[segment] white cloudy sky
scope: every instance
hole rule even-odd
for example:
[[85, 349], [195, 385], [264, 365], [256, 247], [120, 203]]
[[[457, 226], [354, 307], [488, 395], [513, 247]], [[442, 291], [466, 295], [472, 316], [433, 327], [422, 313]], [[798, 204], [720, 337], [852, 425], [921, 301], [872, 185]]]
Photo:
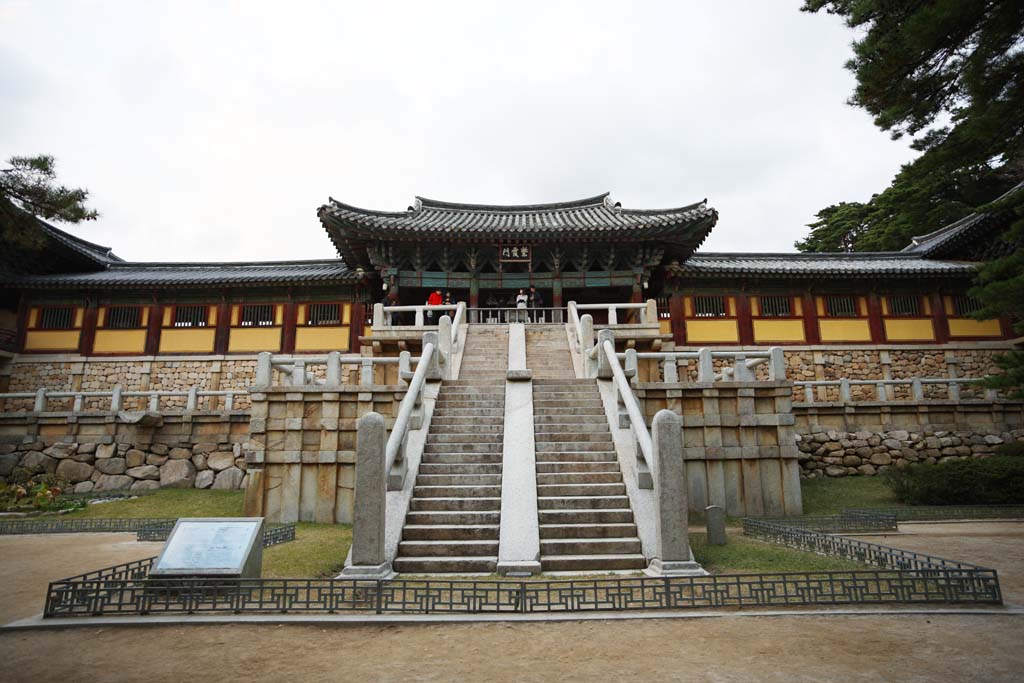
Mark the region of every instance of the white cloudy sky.
[[863, 199], [882, 189], [913, 152], [874, 127], [868, 115], [845, 104], [855, 82], [843, 68], [854, 35], [835, 17], [800, 13], [798, 0], [695, 2], [303, 2], [96, 2], [0, 0], [0, 155], [47, 153], [57, 156], [63, 181], [89, 188], [102, 219], [73, 230], [131, 260], [220, 260], [317, 258], [335, 255], [314, 214], [329, 196], [366, 208], [402, 210], [418, 195], [453, 201], [515, 204], [573, 199], [608, 191], [626, 207], [657, 208], [686, 204], [707, 197], [721, 217], [704, 250], [789, 251], [817, 210], [835, 201]]

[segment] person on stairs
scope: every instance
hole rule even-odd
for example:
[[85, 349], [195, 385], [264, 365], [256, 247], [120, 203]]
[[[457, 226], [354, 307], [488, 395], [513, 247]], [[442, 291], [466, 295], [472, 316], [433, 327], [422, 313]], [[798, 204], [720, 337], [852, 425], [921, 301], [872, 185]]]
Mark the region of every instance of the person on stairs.
[[517, 322], [525, 322], [527, 318], [526, 310], [528, 306], [529, 298], [523, 289], [519, 289], [515, 300], [517, 312], [516, 318]]
[[[543, 296], [535, 285], [531, 285], [529, 293], [529, 307], [532, 309], [541, 309], [545, 306]], [[545, 315], [543, 311], [537, 310], [532, 314], [533, 322], [538, 323], [545, 322]]]

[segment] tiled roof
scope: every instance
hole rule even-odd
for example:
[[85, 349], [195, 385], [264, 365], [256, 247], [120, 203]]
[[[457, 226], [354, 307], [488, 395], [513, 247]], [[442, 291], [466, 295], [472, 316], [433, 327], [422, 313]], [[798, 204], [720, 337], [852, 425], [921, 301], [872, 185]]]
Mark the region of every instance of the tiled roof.
[[779, 254], [705, 253], [698, 252], [684, 262], [670, 266], [672, 272], [681, 276], [700, 277], [739, 275], [755, 275], [804, 278], [838, 275], [849, 277], [874, 277], [880, 275], [903, 277], [934, 276], [968, 276], [975, 272], [977, 264], [964, 262], [932, 260], [899, 252], [861, 253], [789, 253]]
[[365, 242], [382, 239], [401, 240], [430, 238], [473, 241], [570, 239], [579, 240], [612, 238], [622, 236], [637, 240], [658, 239], [675, 242], [685, 247], [685, 257], [707, 237], [717, 220], [717, 212], [703, 201], [677, 208], [654, 210], [626, 209], [611, 201], [608, 192], [590, 198], [562, 203], [508, 206], [452, 203], [417, 197], [415, 205], [402, 212], [387, 212], [362, 209], [332, 199], [319, 209], [319, 216], [341, 256], [351, 263], [369, 264]]
[[[911, 243], [903, 249], [901, 253], [912, 253], [930, 257], [955, 254], [958, 246], [982, 233], [989, 227], [993, 212], [976, 212], [930, 233], [913, 237]], [[1016, 193], [1024, 191], [1024, 183], [1020, 183], [992, 202], [994, 204], [1004, 201]]]
[[136, 263], [124, 262], [112, 263], [105, 270], [83, 273], [16, 276], [4, 281], [5, 285], [27, 288], [40, 288], [95, 287], [110, 288], [172, 285], [182, 287], [197, 287], [215, 285], [247, 285], [334, 282], [355, 282], [362, 277], [339, 259], [325, 260], [227, 263]]
[[122, 260], [114, 254], [111, 248], [95, 244], [68, 233], [42, 220], [37, 218], [37, 222], [41, 230], [51, 238], [80, 255], [99, 265], [105, 265], [111, 263], [122, 262]]

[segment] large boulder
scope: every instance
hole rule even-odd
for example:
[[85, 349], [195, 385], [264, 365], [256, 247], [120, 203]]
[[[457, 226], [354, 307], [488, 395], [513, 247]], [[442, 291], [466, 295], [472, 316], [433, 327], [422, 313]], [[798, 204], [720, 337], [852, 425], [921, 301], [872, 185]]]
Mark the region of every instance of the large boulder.
[[143, 465], [138, 467], [130, 468], [127, 470], [126, 474], [136, 479], [155, 480], [160, 480], [160, 470], [158, 467], [151, 465]]
[[110, 458], [117, 454], [117, 445], [112, 443], [108, 444], [99, 444], [96, 449], [95, 456], [97, 460], [102, 459]]
[[93, 491], [127, 490], [131, 487], [135, 480], [125, 475], [112, 475], [104, 474], [99, 477], [95, 483]]
[[91, 492], [94, 488], [95, 484], [91, 481], [84, 481], [77, 484], [73, 487], [73, 492], [77, 494], [86, 493]]
[[58, 460], [37, 451], [32, 451], [25, 454], [21, 461], [20, 466], [26, 470], [31, 474], [48, 473], [54, 473], [58, 464]]
[[194, 484], [195, 488], [202, 489], [208, 488], [213, 484], [216, 472], [207, 469], [199, 472], [196, 476]]
[[17, 453], [12, 452], [0, 455], [0, 477], [6, 477], [10, 475], [22, 457]]
[[192, 455], [191, 450], [184, 448], [172, 448], [169, 452], [169, 458], [172, 460], [176, 460], [189, 459]]
[[58, 479], [74, 484], [86, 481], [91, 478], [93, 471], [93, 467], [88, 464], [69, 459], [61, 461], [58, 465], [55, 473]]
[[98, 460], [94, 463], [97, 470], [104, 474], [111, 475], [121, 475], [126, 472], [127, 466], [125, 458], [117, 457], [111, 457]]
[[216, 452], [208, 455], [206, 463], [209, 468], [217, 472], [223, 471], [234, 466], [234, 454], [231, 452]]
[[126, 464], [129, 469], [139, 467], [145, 464], [146, 454], [144, 451], [137, 449], [129, 449], [125, 455]]
[[201, 442], [195, 444], [192, 449], [193, 454], [207, 454], [213, 452], [217, 450], [217, 444], [209, 442]]
[[218, 473], [212, 487], [214, 489], [220, 489], [233, 490], [238, 489], [245, 475], [240, 469], [232, 467]]
[[150, 480], [138, 480], [133, 483], [130, 490], [133, 491], [160, 489], [160, 485], [158, 481]]
[[44, 454], [57, 459], [63, 459], [71, 457], [77, 453], [78, 445], [77, 443], [55, 443], [43, 451]]
[[191, 461], [187, 459], [172, 459], [165, 464], [160, 470], [160, 486], [164, 488], [192, 488], [196, 474], [195, 468]]
[[153, 465], [159, 467], [165, 464], [168, 460], [168, 456], [154, 453], [151, 454], [146, 457], [146, 464]]

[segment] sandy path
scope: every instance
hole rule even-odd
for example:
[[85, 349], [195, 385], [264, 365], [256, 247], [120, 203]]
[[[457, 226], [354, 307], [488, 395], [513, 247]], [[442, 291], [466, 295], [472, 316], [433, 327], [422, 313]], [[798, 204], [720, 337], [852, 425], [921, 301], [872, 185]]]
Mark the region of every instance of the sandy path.
[[20, 536], [0, 536], [0, 578], [4, 586], [0, 603], [0, 624], [42, 613], [48, 582], [101, 568], [157, 555], [163, 543], [137, 543], [134, 533], [81, 533]]

